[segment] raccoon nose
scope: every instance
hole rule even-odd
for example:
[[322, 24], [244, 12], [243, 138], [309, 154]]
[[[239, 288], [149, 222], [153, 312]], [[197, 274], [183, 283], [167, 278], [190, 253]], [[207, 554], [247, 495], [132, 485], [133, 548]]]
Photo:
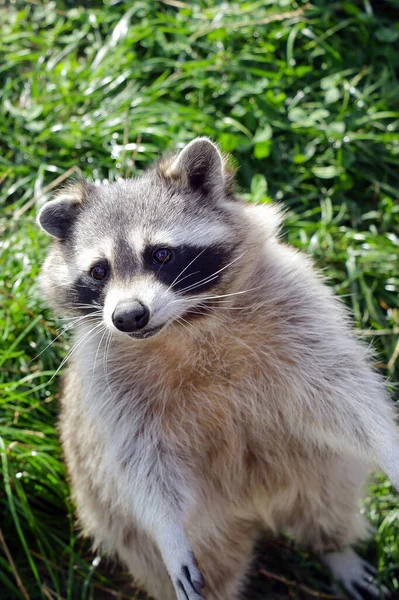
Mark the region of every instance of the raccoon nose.
[[123, 332], [130, 333], [142, 329], [148, 324], [150, 316], [149, 310], [145, 305], [138, 301], [123, 301], [117, 305], [112, 316], [112, 321], [116, 328]]

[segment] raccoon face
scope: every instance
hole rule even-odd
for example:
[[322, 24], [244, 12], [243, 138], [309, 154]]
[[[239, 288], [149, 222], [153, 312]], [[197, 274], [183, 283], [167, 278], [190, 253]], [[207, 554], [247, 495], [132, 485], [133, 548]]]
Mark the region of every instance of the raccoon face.
[[139, 339], [151, 337], [169, 324], [206, 315], [217, 298], [226, 293], [235, 277], [242, 250], [242, 238], [245, 232], [238, 208], [240, 204], [231, 193], [229, 177], [217, 147], [205, 138], [199, 138], [186, 146], [178, 155], [161, 160], [157, 166], [136, 179], [100, 186], [82, 182], [69, 187], [42, 208], [38, 216], [38, 224], [56, 240], [42, 271], [43, 290], [50, 304], [63, 314], [83, 314], [101, 311], [104, 323], [113, 332]]

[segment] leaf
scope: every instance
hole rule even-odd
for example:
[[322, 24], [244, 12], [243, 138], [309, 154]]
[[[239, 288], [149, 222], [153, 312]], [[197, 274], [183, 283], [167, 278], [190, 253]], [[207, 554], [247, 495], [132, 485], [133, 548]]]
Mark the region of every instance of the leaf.
[[241, 140], [240, 136], [229, 133], [222, 133], [219, 138], [219, 143], [221, 148], [223, 152], [232, 152], [236, 149], [239, 144]]
[[307, 118], [307, 114], [305, 110], [299, 107], [295, 107], [288, 112], [288, 117], [290, 121], [295, 122], [302, 122], [306, 120]]
[[323, 108], [319, 108], [315, 110], [310, 113], [309, 117], [314, 121], [318, 121], [323, 120], [329, 117], [331, 113], [327, 110]]
[[340, 121], [335, 121], [337, 122], [329, 123], [328, 126], [328, 132], [340, 134], [344, 133], [346, 129], [346, 126], [344, 122]]
[[342, 76], [341, 73], [334, 73], [332, 74], [327, 76], [321, 79], [320, 84], [321, 89], [326, 90], [327, 90], [334, 87], [342, 80]]
[[255, 144], [254, 149], [254, 154], [255, 158], [260, 159], [268, 157], [270, 155], [272, 144], [271, 140], [266, 141], [261, 143]]
[[295, 154], [293, 158], [293, 162], [296, 164], [301, 164], [305, 163], [308, 159], [307, 159], [306, 155], [302, 154]]
[[325, 103], [327, 104], [331, 104], [337, 101], [340, 97], [340, 92], [338, 88], [336, 87], [331, 87], [326, 91], [325, 96]]
[[340, 174], [340, 170], [338, 167], [334, 166], [330, 165], [332, 166], [318, 167], [313, 167], [312, 172], [318, 177], [322, 179], [330, 179], [335, 177], [339, 175]]
[[273, 132], [272, 127], [268, 124], [266, 124], [262, 129], [258, 129], [255, 134], [253, 141], [257, 144], [258, 143], [267, 141], [271, 139]]
[[399, 32], [395, 29], [386, 27], [382, 27], [376, 31], [375, 35], [378, 40], [382, 42], [388, 43], [392, 43], [398, 40], [399, 36]]
[[268, 188], [266, 178], [261, 174], [257, 174], [252, 177], [251, 183], [251, 194], [253, 202], [259, 202], [267, 193]]

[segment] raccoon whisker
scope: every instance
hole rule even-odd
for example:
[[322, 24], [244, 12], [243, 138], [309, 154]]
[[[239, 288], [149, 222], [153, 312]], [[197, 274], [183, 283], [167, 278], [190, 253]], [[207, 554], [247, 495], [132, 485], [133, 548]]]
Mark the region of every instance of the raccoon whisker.
[[[212, 306], [213, 307], [211, 308], [223, 310], [221, 309], [230, 310], [254, 310], [250, 307], [243, 307], [225, 306], [221, 306], [219, 304]], [[188, 310], [187, 312], [189, 312]]]
[[99, 327], [103, 324], [102, 323], [98, 323], [95, 327], [90, 330], [84, 337], [74, 344], [67, 354], [54, 374], [51, 378], [48, 383], [50, 384], [65, 364], [71, 357], [72, 355], [79, 347], [90, 335], [92, 333]]
[[78, 317], [69, 317], [64, 319], [66, 322], [65, 328], [70, 326], [73, 327], [83, 322], [84, 321], [92, 321], [90, 320], [97, 321], [102, 320], [103, 315], [99, 313], [97, 314], [91, 313], [86, 315]]
[[259, 289], [264, 286], [259, 286], [245, 290], [240, 291], [227, 294], [211, 296], [207, 297], [199, 297], [200, 300], [204, 299], [208, 300], [213, 299], [218, 299], [233, 296], [244, 294]]
[[[185, 314], [191, 314], [195, 315], [197, 314], [195, 309], [191, 310], [187, 310]], [[223, 319], [221, 319], [214, 315], [213, 318], [220, 323], [224, 324], [222, 320]]]
[[58, 368], [50, 379], [48, 383], [49, 385], [65, 364], [71, 357], [74, 352], [81, 346], [83, 342], [87, 341], [87, 338], [100, 327], [104, 325], [102, 321], [96, 325], [87, 333], [76, 343], [72, 347], [63, 360]]
[[184, 292], [192, 290], [207, 284], [208, 283], [218, 278], [218, 275], [215, 275], [215, 276], [203, 281], [204, 282], [199, 282], [190, 286], [176, 293], [181, 296]]
[[70, 324], [66, 326], [65, 326], [57, 336], [48, 343], [44, 349], [33, 358], [28, 363], [36, 361], [55, 341], [61, 337], [67, 330], [71, 329], [74, 325], [75, 324]]
[[200, 273], [200, 271], [196, 271], [196, 272], [191, 273], [178, 280], [175, 285], [178, 283], [181, 283], [183, 280], [193, 276], [199, 273]]
[[87, 307], [91, 308], [94, 306], [99, 306], [101, 305], [97, 302], [86, 303], [82, 302], [80, 303], [74, 303], [74, 306], [77, 307]]
[[166, 293], [172, 289], [175, 284], [178, 283], [180, 277], [195, 261], [196, 260], [205, 252], [206, 248], [203, 248], [197, 256], [183, 269], [173, 281], [168, 288], [165, 293]]
[[94, 312], [101, 312], [102, 307], [101, 306], [100, 304], [93, 304], [83, 303], [81, 304], [74, 304], [74, 308], [87, 308], [91, 309], [95, 308], [97, 310]]
[[109, 353], [111, 346], [113, 336], [113, 332], [109, 330], [109, 335], [106, 341], [104, 351], [104, 373], [107, 387], [112, 398], [113, 394], [109, 382], [108, 369], [108, 365]]
[[[36, 361], [50, 346], [66, 332], [74, 327], [77, 323], [75, 320], [73, 323], [70, 322], [62, 328], [60, 333], [53, 339], [49, 342], [45, 348], [33, 358], [28, 362], [31, 362]], [[73, 319], [78, 319], [82, 320], [82, 319], [86, 318], [86, 316], [84, 317], [75, 318]], [[68, 319], [63, 319], [66, 320]]]
[[[72, 319], [76, 319], [88, 316], [94, 313], [87, 313], [83, 315], [81, 314], [76, 314], [69, 316], [62, 317], [60, 320], [67, 321]], [[84, 308], [88, 307], [88, 305], [75, 305], [74, 308]], [[97, 310], [93, 312], [96, 313], [101, 311]], [[93, 308], [93, 306], [90, 307]]]
[[[172, 304], [177, 302], [181, 303], [182, 302], [189, 302], [191, 305], [193, 300], [206, 300], [207, 298], [200, 296], [197, 297], [193, 296], [185, 297], [183, 296], [169, 302]], [[225, 300], [221, 299], [220, 301], [219, 299], [218, 305], [222, 303], [225, 304], [229, 304], [233, 303], [233, 300]], [[200, 302], [197, 304], [199, 305], [202, 303]]]
[[196, 327], [195, 327], [193, 323], [191, 323], [188, 321], [183, 317], [179, 317], [175, 320], [178, 322], [183, 325], [184, 322], [187, 326], [186, 328], [188, 329], [189, 327], [195, 331], [197, 333], [203, 338], [205, 337], [203, 332], [202, 332]]
[[91, 314], [92, 315], [87, 315], [83, 317], [78, 318], [70, 319], [68, 324], [65, 327], [63, 331], [67, 330], [72, 329], [78, 325], [82, 324], [85, 320], [85, 324], [89, 322], [93, 322], [94, 323], [102, 321], [102, 316], [95, 316]]
[[235, 306], [231, 305], [232, 301], [231, 299], [230, 301], [224, 300], [219, 300], [218, 302], [213, 305], [212, 304], [212, 309], [223, 310], [231, 310], [257, 312], [255, 311], [261, 307], [259, 305], [259, 307], [247, 305], [241, 306]]
[[70, 359], [72, 355], [79, 347], [85, 343], [90, 339], [93, 339], [94, 335], [101, 332], [102, 327], [106, 327], [105, 326], [102, 320], [99, 322], [87, 332], [86, 332], [84, 336], [75, 343], [70, 350], [68, 354], [64, 359], [63, 363]]
[[[87, 392], [86, 396], [89, 396], [90, 392], [91, 392], [92, 386], [94, 379], [96, 365], [99, 351], [103, 340], [105, 335], [109, 332], [109, 330], [104, 324], [104, 330], [101, 337], [100, 341], [98, 345], [94, 360], [92, 372], [92, 377], [90, 383], [89, 391]], [[101, 328], [100, 331], [101, 333]]]
[[181, 317], [178, 317], [174, 320], [182, 326], [187, 330], [189, 330], [188, 324], [189, 325], [188, 321], [187, 321]]
[[102, 317], [102, 313], [100, 311], [96, 311], [89, 314], [71, 317], [67, 317], [62, 320], [72, 323], [75, 323], [88, 318], [100, 318]]
[[[91, 312], [85, 314], [101, 313], [102, 311], [100, 307], [95, 307], [92, 305], [88, 304], [78, 305], [80, 304], [75, 304], [74, 308], [83, 309], [90, 309]], [[92, 309], [94, 308], [95, 310]]]
[[[235, 301], [231, 300], [225, 300], [221, 299], [221, 301], [220, 299], [217, 305], [219, 306], [221, 304], [226, 304], [230, 305]], [[200, 296], [197, 298], [201, 299], [202, 297]]]
[[201, 297], [202, 296], [197, 297], [181, 298], [177, 300], [171, 302], [171, 303], [176, 302], [197, 300], [207, 300], [223, 298], [247, 293], [256, 290], [260, 289], [264, 286], [262, 284], [261, 286], [257, 286], [253, 288], [250, 288], [246, 290], [242, 290], [240, 291], [227, 294], [211, 296]]
[[240, 259], [245, 254], [245, 250], [244, 252], [239, 255], [239, 256], [235, 258], [226, 265], [218, 270], [212, 274], [206, 277], [195, 284], [193, 284], [179, 291], [180, 294], [191, 289], [195, 289], [196, 286], [197, 288], [200, 284], [203, 285], [207, 283], [217, 277], [218, 274], [229, 267]]

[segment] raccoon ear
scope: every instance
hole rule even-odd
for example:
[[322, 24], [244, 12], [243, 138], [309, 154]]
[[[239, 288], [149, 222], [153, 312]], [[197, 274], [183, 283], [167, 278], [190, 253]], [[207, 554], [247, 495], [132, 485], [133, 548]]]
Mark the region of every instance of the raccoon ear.
[[86, 182], [79, 182], [69, 186], [61, 191], [41, 208], [37, 216], [37, 223], [44, 231], [53, 237], [61, 240], [67, 238], [74, 222], [82, 208], [82, 205], [86, 198], [88, 185]]
[[215, 188], [224, 187], [223, 160], [222, 156], [216, 145], [207, 138], [201, 137], [195, 139], [186, 146], [168, 167], [166, 175], [177, 182], [181, 181], [189, 185], [192, 189], [201, 191], [207, 193]]

